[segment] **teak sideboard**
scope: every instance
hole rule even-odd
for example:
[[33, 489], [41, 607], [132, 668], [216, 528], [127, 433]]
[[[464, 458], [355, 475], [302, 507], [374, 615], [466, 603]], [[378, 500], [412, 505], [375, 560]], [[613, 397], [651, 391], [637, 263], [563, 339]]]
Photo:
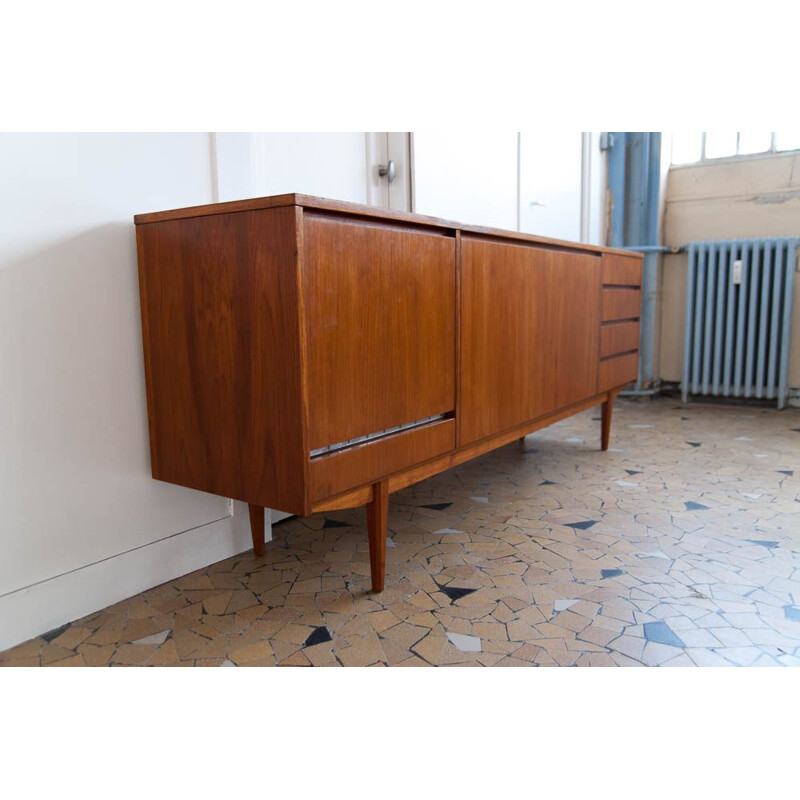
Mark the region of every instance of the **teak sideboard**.
[[613, 397], [638, 374], [641, 255], [295, 194], [138, 215], [136, 224], [152, 474], [153, 478], [248, 502], [255, 553], [264, 553], [264, 506], [299, 515], [366, 505], [373, 592], [383, 590], [389, 494], [594, 405], [602, 404], [602, 449], [608, 449]]

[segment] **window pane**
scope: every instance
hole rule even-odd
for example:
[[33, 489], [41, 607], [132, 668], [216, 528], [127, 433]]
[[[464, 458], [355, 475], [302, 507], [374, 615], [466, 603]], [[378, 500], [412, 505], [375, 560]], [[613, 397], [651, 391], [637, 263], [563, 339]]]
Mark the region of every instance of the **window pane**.
[[719, 133], [706, 132], [706, 158], [716, 158], [732, 156], [736, 154], [737, 132]]
[[738, 152], [741, 154], [749, 154], [766, 152], [770, 149], [771, 139], [771, 132], [754, 133], [746, 132], [739, 132], [739, 148]]
[[692, 133], [674, 132], [672, 135], [672, 153], [671, 162], [674, 164], [686, 164], [700, 161], [701, 155], [702, 133]]
[[800, 149], [800, 132], [776, 132], [776, 149], [782, 151], [787, 150]]

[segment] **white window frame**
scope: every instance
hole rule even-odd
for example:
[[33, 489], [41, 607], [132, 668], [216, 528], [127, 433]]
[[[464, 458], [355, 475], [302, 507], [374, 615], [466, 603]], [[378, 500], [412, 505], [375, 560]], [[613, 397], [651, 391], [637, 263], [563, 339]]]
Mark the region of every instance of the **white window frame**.
[[770, 132], [770, 145], [768, 150], [752, 153], [739, 153], [740, 139], [741, 132], [736, 132], [736, 153], [728, 156], [710, 157], [706, 156], [706, 142], [707, 132], [701, 132], [701, 152], [700, 157], [697, 161], [675, 163], [670, 160], [670, 168], [677, 168], [694, 166], [701, 164], [718, 163], [728, 161], [732, 161], [745, 160], [780, 154], [787, 154], [800, 152], [800, 148], [781, 150], [777, 149], [777, 132]]

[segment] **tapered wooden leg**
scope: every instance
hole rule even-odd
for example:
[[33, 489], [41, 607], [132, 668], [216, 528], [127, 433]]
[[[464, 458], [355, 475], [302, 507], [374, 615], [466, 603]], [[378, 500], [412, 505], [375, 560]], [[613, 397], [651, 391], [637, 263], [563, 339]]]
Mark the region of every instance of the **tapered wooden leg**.
[[602, 403], [601, 441], [601, 449], [604, 451], [608, 450], [610, 438], [613, 404], [617, 392], [610, 392], [606, 401]]
[[373, 499], [367, 506], [368, 533], [372, 588], [372, 592], [381, 592], [384, 588], [385, 574], [386, 544], [388, 532], [388, 481], [383, 481], [373, 485]]
[[262, 557], [265, 553], [265, 508], [257, 505], [249, 505], [249, 512], [254, 554]]

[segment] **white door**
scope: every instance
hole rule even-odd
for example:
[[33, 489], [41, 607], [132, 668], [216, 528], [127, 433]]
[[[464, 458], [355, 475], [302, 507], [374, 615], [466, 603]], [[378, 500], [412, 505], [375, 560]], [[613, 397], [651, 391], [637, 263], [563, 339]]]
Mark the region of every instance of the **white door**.
[[581, 241], [583, 148], [583, 134], [579, 132], [563, 132], [544, 130], [520, 134], [520, 230], [527, 233], [573, 241]]
[[601, 243], [605, 200], [603, 159], [599, 147], [599, 133], [539, 131], [518, 133], [477, 133], [458, 131], [439, 133], [414, 132], [411, 136], [413, 200], [413, 211], [465, 223], [514, 230], [573, 241]]
[[411, 139], [413, 174], [413, 210], [418, 213], [434, 216], [462, 223], [488, 226], [506, 229], [517, 229], [517, 192], [518, 136], [516, 132], [486, 133], [448, 131], [443, 133], [414, 132]]

